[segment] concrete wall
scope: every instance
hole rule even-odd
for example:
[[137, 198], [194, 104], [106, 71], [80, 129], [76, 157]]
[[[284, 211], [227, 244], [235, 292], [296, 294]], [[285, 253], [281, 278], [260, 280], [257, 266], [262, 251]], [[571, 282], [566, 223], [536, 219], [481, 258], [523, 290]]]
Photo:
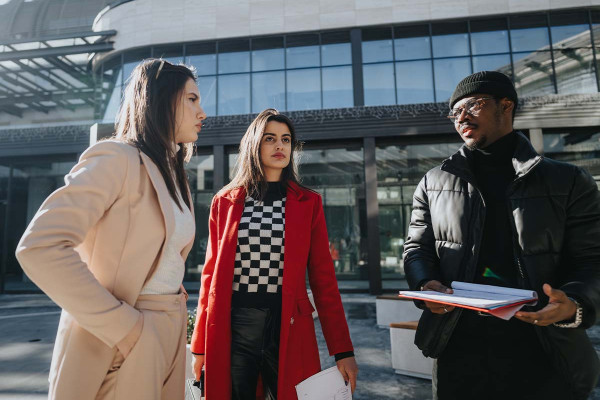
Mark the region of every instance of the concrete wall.
[[121, 5], [99, 16], [94, 27], [95, 31], [113, 29], [118, 32], [115, 38], [115, 51], [155, 44], [249, 36], [374, 25], [448, 19], [555, 9], [600, 5], [600, 0], [382, 0], [168, 0], [136, 0]]

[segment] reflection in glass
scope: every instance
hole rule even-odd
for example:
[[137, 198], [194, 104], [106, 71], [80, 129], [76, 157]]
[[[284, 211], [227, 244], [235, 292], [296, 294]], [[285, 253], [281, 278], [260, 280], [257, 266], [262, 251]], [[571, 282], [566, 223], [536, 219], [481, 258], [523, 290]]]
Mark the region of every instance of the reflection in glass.
[[392, 63], [381, 64], [363, 65], [364, 102], [366, 106], [373, 105], [387, 105], [396, 103], [395, 95], [394, 72], [394, 68]]
[[122, 86], [115, 86], [111, 94], [106, 106], [102, 120], [105, 123], [111, 123], [115, 122], [116, 117], [118, 110], [120, 106], [122, 91]]
[[516, 29], [510, 30], [512, 49], [515, 52], [528, 51], [532, 51], [546, 49], [549, 47], [548, 30], [546, 27], [540, 27], [536, 28]]
[[350, 64], [352, 63], [351, 56], [351, 48], [350, 43], [336, 43], [334, 44], [327, 44], [321, 46], [321, 62], [322, 66], [341, 65]]
[[321, 109], [321, 93], [320, 70], [318, 67], [313, 69], [291, 70], [287, 70], [287, 109], [291, 111], [298, 110]]
[[330, 251], [334, 262], [337, 278], [341, 280], [368, 280], [366, 229], [361, 224], [366, 218], [364, 187], [364, 159], [362, 149], [358, 148], [308, 149], [303, 151], [300, 166], [300, 175], [304, 184], [320, 193], [322, 197], [330, 245]]
[[409, 61], [396, 63], [396, 84], [398, 104], [413, 104], [434, 102], [434, 95], [432, 69], [430, 60], [425, 60], [421, 61]]
[[248, 114], [250, 111], [250, 81], [249, 74], [239, 74], [235, 75], [223, 75], [218, 77], [218, 115]]
[[250, 55], [248, 51], [244, 51], [240, 52], [220, 53], [218, 55], [218, 68], [219, 74], [241, 72], [248, 72], [250, 69]]
[[550, 52], [539, 52], [514, 54], [513, 57], [515, 76], [514, 78], [515, 84], [519, 97], [528, 96], [538, 96], [555, 93], [553, 78], [552, 62]]
[[554, 50], [561, 47], [586, 47], [591, 45], [591, 38], [588, 24], [556, 26], [551, 27], [551, 33]]
[[[6, 215], [7, 219], [1, 218], [0, 226], [7, 235], [4, 239], [8, 249], [5, 268], [6, 274], [6, 290], [19, 290], [19, 282], [29, 282], [28, 278], [24, 275], [20, 266], [14, 255], [19, 240], [31, 220], [45, 199], [58, 188], [64, 186], [64, 177], [76, 163], [75, 154], [68, 157], [62, 156], [42, 159], [27, 157], [27, 160], [21, 160], [17, 163], [12, 165], [12, 176], [10, 190], [6, 189], [4, 201], [0, 202], [0, 217], [4, 212], [5, 208], [10, 203], [10, 212]], [[0, 176], [0, 185], [8, 184], [7, 177]], [[5, 166], [1, 174], [4, 175], [9, 172]]]
[[395, 60], [408, 60], [426, 58], [431, 58], [431, 53], [430, 38], [428, 37], [413, 37], [396, 39], [394, 40], [395, 50]]
[[194, 66], [196, 70], [198, 76], [207, 75], [212, 75], [216, 74], [216, 54], [205, 54], [203, 55], [193, 55], [186, 58], [188, 63]]
[[342, 67], [330, 67], [322, 69], [323, 95], [323, 108], [339, 108], [352, 107], [354, 104], [353, 91], [352, 70], [352, 66], [344, 66]]
[[283, 49], [269, 49], [265, 50], [256, 50], [252, 51], [252, 71], [260, 71], [282, 69], [284, 68], [284, 54]]
[[589, 48], [566, 48], [562, 50], [554, 52], [554, 58], [557, 86], [559, 94], [593, 93], [598, 92], [593, 62], [593, 51]]
[[213, 181], [214, 171], [214, 157], [210, 154], [196, 154], [191, 158], [190, 162], [186, 164], [186, 172], [189, 179], [193, 202], [196, 226], [196, 234], [193, 247], [186, 261], [186, 280], [192, 280], [197, 281], [200, 277], [204, 263], [208, 239], [208, 226], [207, 222], [209, 218], [211, 201], [215, 190]]
[[471, 33], [471, 47], [473, 55], [484, 54], [504, 53], [509, 51], [508, 30], [502, 30], [500, 31], [477, 32]]
[[292, 68], [296, 68], [315, 67], [320, 65], [319, 46], [301, 46], [297, 47], [286, 48], [286, 66], [288, 69]]
[[282, 71], [274, 71], [270, 72], [254, 73], [252, 77], [252, 113], [258, 113], [267, 108], [275, 108], [279, 110], [285, 110], [285, 73]]
[[200, 92], [201, 98], [201, 105], [208, 116], [216, 116], [216, 84], [217, 80], [215, 76], [201, 76], [197, 78], [198, 87]]
[[460, 81], [471, 73], [471, 65], [468, 57], [461, 57], [463, 58], [442, 59], [434, 60], [434, 67], [436, 91], [436, 102], [444, 102], [448, 100], [452, 94], [456, 86]]
[[362, 53], [363, 63], [391, 61], [393, 60], [392, 39], [386, 40], [366, 41], [362, 43]]
[[587, 170], [593, 176], [597, 183], [600, 182], [600, 133], [592, 130], [576, 131], [571, 132], [567, 131], [563, 133], [543, 133], [544, 152], [546, 157], [553, 159], [572, 163]]
[[511, 67], [510, 54], [502, 54], [500, 55], [476, 56], [473, 57], [473, 72], [486, 71], [497, 71], [501, 72], [510, 77], [512, 74]]
[[378, 188], [377, 195], [379, 207], [379, 230], [381, 259], [382, 279], [400, 279], [404, 277], [402, 254], [412, 209], [412, 197], [418, 183], [427, 171], [440, 165], [443, 160], [457, 151], [461, 144], [459, 141], [448, 143], [420, 144], [403, 146], [399, 145], [379, 145], [376, 150], [376, 159]]
[[458, 33], [454, 34], [433, 36], [432, 41], [434, 57], [447, 57], [469, 55], [468, 33]]

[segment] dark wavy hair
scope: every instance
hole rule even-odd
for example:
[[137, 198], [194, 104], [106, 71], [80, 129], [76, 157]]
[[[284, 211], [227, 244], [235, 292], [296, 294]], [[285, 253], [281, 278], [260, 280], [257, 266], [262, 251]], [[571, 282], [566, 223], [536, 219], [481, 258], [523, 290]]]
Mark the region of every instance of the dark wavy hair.
[[266, 179], [260, 156], [260, 148], [263, 135], [268, 122], [274, 121], [286, 124], [291, 135], [291, 151], [289, 164], [282, 170], [281, 181], [286, 188], [289, 182], [293, 182], [299, 186], [303, 187], [299, 181], [297, 162], [298, 157], [297, 153], [301, 151], [302, 145], [300, 141], [298, 141], [293, 123], [286, 115], [280, 113], [275, 109], [269, 108], [262, 111], [249, 126], [240, 143], [239, 150], [239, 155], [236, 164], [234, 176], [230, 183], [223, 188], [221, 192], [226, 192], [241, 187], [245, 189], [247, 194], [252, 194], [257, 196], [257, 200], [262, 200], [266, 193], [268, 185]]
[[185, 172], [184, 162], [190, 161], [193, 151], [193, 143], [181, 144], [178, 150], [175, 146], [176, 116], [176, 110], [186, 84], [189, 79], [197, 80], [194, 70], [184, 65], [176, 65], [161, 59], [149, 59], [142, 62], [134, 68], [127, 84], [121, 105], [116, 118], [114, 138], [132, 144], [145, 153], [157, 166], [165, 182], [171, 196], [181, 210], [182, 206], [177, 195], [176, 185], [178, 186], [182, 197], [186, 205], [191, 209], [190, 201], [187, 195], [189, 187]]

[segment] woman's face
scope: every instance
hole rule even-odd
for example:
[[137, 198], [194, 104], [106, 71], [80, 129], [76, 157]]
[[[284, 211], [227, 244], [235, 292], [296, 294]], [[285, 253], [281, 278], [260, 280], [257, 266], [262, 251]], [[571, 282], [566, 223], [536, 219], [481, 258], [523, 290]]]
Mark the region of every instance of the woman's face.
[[188, 79], [176, 108], [175, 135], [175, 139], [176, 143], [190, 143], [196, 141], [201, 130], [202, 122], [206, 118], [206, 114], [200, 105], [200, 94], [196, 82], [192, 79]]
[[283, 169], [289, 165], [292, 148], [292, 137], [287, 124], [275, 121], [271, 121], [267, 123], [261, 140], [260, 151], [260, 157], [263, 169], [266, 175], [267, 181], [279, 181]]

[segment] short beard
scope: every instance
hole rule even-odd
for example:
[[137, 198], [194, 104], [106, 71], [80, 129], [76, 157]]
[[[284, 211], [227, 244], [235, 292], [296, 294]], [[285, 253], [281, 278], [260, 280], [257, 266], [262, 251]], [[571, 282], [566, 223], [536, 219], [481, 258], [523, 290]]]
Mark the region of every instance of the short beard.
[[467, 144], [465, 141], [465, 145], [469, 150], [474, 151], [485, 148], [486, 147], [487, 139], [486, 137], [482, 137], [477, 141], [476, 141], [471, 144]]

